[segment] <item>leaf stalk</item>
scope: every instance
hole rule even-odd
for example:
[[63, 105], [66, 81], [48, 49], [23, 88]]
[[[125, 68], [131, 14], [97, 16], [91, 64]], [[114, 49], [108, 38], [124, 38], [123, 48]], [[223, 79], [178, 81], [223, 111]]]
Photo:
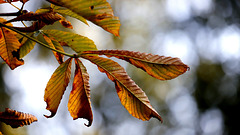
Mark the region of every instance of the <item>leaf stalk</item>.
[[7, 28], [11, 30], [16, 32], [21, 35], [28, 38], [29, 39], [36, 42], [41, 45], [49, 49], [64, 55], [67, 56], [74, 58], [76, 58], [76, 55], [74, 54], [70, 54], [63, 52], [59, 50], [57, 50], [42, 42], [38, 40], [37, 39], [30, 36], [22, 32], [15, 29], [0, 22], [0, 26], [6, 27]]

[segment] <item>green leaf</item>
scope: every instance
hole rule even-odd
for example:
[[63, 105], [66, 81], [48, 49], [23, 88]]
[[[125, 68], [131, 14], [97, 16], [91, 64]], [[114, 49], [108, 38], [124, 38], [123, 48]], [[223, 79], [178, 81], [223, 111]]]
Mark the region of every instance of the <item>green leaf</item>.
[[93, 50], [97, 50], [96, 46], [93, 41], [88, 38], [71, 32], [67, 32], [56, 30], [43, 30], [42, 32], [47, 35], [51, 38], [51, 37], [55, 39], [59, 42], [63, 42], [67, 44], [70, 47], [76, 52], [79, 53], [83, 51]]
[[53, 117], [56, 113], [61, 100], [63, 95], [70, 80], [71, 72], [71, 64], [72, 58], [70, 58], [63, 63], [55, 70], [48, 83], [47, 84], [45, 91], [44, 100], [47, 104], [47, 105], [46, 109], [50, 111], [51, 113], [50, 117], [45, 115], [45, 117], [49, 118]]
[[136, 85], [134, 81], [129, 77], [123, 67], [121, 67], [118, 63], [113, 61], [109, 59], [96, 56], [83, 56], [83, 58], [87, 59], [98, 66], [99, 70], [107, 75], [109, 79], [113, 81], [117, 90], [117, 93], [122, 104], [128, 111], [131, 115], [142, 120], [148, 120], [152, 117], [154, 117], [161, 121], [163, 120], [160, 116], [153, 107], [152, 107], [148, 98], [142, 89]]
[[[25, 37], [24, 36], [21, 42], [22, 45], [21, 46], [19, 52], [19, 58], [22, 58], [28, 54], [34, 47], [36, 43], [36, 42], [33, 41]], [[35, 37], [34, 36], [33, 32], [32, 34], [30, 34], [31, 37]]]
[[92, 22], [97, 25], [101, 27], [105, 30], [115, 35], [115, 36], [119, 36], [120, 22], [118, 18], [119, 17], [114, 16], [113, 11], [109, 3], [105, 0], [46, 0], [56, 5], [64, 7], [81, 16]]

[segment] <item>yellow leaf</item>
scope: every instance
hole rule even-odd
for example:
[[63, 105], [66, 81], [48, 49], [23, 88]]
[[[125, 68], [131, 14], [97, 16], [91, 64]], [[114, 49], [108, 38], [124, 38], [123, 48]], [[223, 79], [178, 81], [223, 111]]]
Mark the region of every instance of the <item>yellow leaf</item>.
[[115, 36], [119, 36], [120, 22], [118, 18], [119, 17], [114, 16], [113, 11], [109, 3], [105, 0], [46, 0], [56, 5], [64, 7], [81, 16], [92, 22], [97, 25], [101, 27], [105, 30], [115, 35]]
[[33, 122], [37, 121], [37, 118], [34, 116], [30, 114], [26, 113], [20, 112], [6, 108], [5, 111], [6, 112], [0, 112], [0, 121], [1, 121], [7, 124], [8, 126], [9, 124], [12, 128], [16, 128], [21, 127], [25, 125], [29, 125]]
[[[19, 60], [19, 58], [18, 49], [19, 49], [21, 45], [16, 36], [16, 33], [6, 28], [2, 27], [0, 27], [0, 55], [2, 58], [9, 66], [12, 70], [19, 66], [24, 64], [23, 60]], [[7, 20], [5, 20], [1, 18], [0, 17], [0, 22], [3, 22]], [[11, 25], [10, 23], [9, 25]]]
[[124, 50], [101, 50], [97, 51], [87, 51], [82, 53], [89, 54], [94, 54], [105, 55], [109, 57], [115, 57], [126, 61], [134, 65], [139, 68], [140, 68], [146, 72], [150, 75], [158, 79], [163, 80], [167, 80], [172, 79], [186, 72], [189, 68], [189, 67], [182, 62], [179, 58], [175, 58], [162, 56], [145, 53], [136, 52]]
[[[45, 40], [48, 44], [49, 46], [55, 49], [60, 50], [64, 52], [64, 51], [61, 45], [56, 41], [50, 39], [50, 38], [43, 34], [43, 36]], [[53, 53], [57, 60], [59, 64], [62, 64], [64, 59], [64, 55], [57, 52], [53, 51]], [[55, 44], [53, 44], [54, 41]]]
[[68, 104], [68, 109], [70, 113], [74, 120], [75, 119], [80, 118], [84, 118], [88, 120], [89, 121], [88, 125], [84, 124], [87, 126], [91, 126], [93, 118], [93, 116], [91, 108], [90, 95], [89, 76], [86, 69], [82, 63], [79, 59], [75, 59], [75, 66], [76, 64], [75, 74], [72, 91], [71, 91]]
[[57, 40], [58, 42], [62, 42], [62, 44], [68, 45], [70, 47], [76, 52], [79, 53], [83, 51], [92, 50], [97, 50], [96, 46], [93, 41], [86, 37], [70, 32], [61, 31], [57, 30], [45, 30], [41, 31], [46, 35], [48, 35], [49, 38], [53, 38]]
[[153, 107], [152, 107], [148, 98], [142, 89], [136, 85], [134, 81], [129, 77], [123, 67], [122, 67], [117, 63], [109, 59], [95, 56], [84, 56], [82, 57], [89, 60], [93, 63], [97, 65], [100, 71], [107, 74], [108, 78], [114, 82], [117, 90], [117, 93], [123, 106], [126, 108], [131, 115], [142, 120], [148, 120], [152, 117], [154, 117], [161, 121], [163, 120], [160, 116]]
[[70, 58], [63, 63], [55, 70], [48, 83], [45, 90], [44, 100], [47, 104], [47, 105], [46, 109], [50, 111], [51, 113], [50, 117], [45, 115], [45, 117], [49, 118], [54, 116], [56, 113], [60, 102], [63, 95], [70, 80], [71, 72], [71, 64], [72, 58]]

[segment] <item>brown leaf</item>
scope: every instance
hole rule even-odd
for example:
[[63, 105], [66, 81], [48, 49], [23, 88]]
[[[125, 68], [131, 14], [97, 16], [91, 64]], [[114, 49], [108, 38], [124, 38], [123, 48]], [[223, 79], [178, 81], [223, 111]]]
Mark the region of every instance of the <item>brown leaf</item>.
[[49, 118], [53, 117], [56, 113], [60, 102], [63, 95], [70, 80], [71, 72], [71, 64], [72, 58], [70, 58], [63, 63], [56, 69], [48, 82], [48, 83], [45, 90], [44, 100], [47, 104], [47, 105], [46, 109], [50, 111], [51, 113], [51, 115], [50, 116], [44, 115], [45, 117]]
[[5, 22], [5, 24], [10, 22], [23, 21], [41, 21], [48, 25], [51, 24], [52, 24], [57, 21], [60, 20], [61, 20], [62, 16], [54, 12], [38, 13], [29, 12], [22, 15], [18, 16], [17, 17]]
[[82, 53], [89, 54], [94, 54], [105, 55], [109, 57], [115, 57], [126, 61], [134, 65], [139, 68], [140, 68], [146, 72], [150, 75], [158, 79], [163, 80], [167, 80], [172, 79], [186, 72], [189, 68], [189, 67], [182, 62], [179, 58], [175, 58], [162, 56], [145, 53], [131, 51], [123, 50], [101, 50], [97, 51], [86, 51]]
[[142, 89], [136, 85], [134, 81], [129, 77], [123, 67], [121, 67], [118, 63], [113, 61], [109, 59], [96, 56], [87, 56], [85, 55], [81, 57], [89, 60], [93, 63], [97, 65], [100, 71], [107, 74], [108, 78], [114, 82], [117, 90], [117, 93], [123, 106], [126, 108], [131, 115], [142, 120], [148, 120], [152, 117], [154, 117], [161, 121], [163, 120], [160, 116], [153, 107], [152, 107], [148, 98]]
[[0, 112], [0, 121], [1, 121], [7, 124], [8, 126], [9, 124], [12, 128], [16, 128], [21, 127], [25, 125], [29, 125], [33, 122], [37, 121], [37, 118], [33, 115], [26, 113], [20, 112], [6, 108], [5, 111], [6, 112]]
[[87, 126], [91, 126], [93, 120], [93, 116], [91, 108], [90, 95], [89, 76], [86, 69], [82, 63], [79, 59], [75, 59], [75, 66], [76, 64], [75, 74], [72, 91], [71, 91], [68, 104], [68, 109], [70, 113], [74, 120], [78, 118], [84, 118], [88, 120], [89, 121], [88, 125], [84, 124]]
[[[9, 66], [12, 70], [19, 66], [24, 64], [23, 60], [20, 60], [19, 57], [18, 49], [20, 48], [21, 44], [18, 40], [16, 36], [16, 33], [6, 28], [2, 27], [0, 27], [0, 55], [2, 58]], [[0, 22], [4, 22], [5, 20], [1, 18], [0, 17]], [[11, 25], [10, 23], [9, 25]]]

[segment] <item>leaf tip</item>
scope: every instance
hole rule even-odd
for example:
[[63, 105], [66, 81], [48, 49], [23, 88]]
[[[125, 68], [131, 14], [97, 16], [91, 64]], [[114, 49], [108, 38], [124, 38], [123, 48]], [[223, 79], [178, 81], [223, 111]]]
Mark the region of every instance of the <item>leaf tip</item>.
[[51, 115], [47, 116], [49, 115], [43, 115], [47, 118], [51, 118], [54, 117], [56, 113], [55, 112], [51, 112]]

